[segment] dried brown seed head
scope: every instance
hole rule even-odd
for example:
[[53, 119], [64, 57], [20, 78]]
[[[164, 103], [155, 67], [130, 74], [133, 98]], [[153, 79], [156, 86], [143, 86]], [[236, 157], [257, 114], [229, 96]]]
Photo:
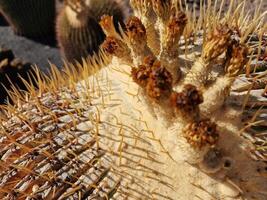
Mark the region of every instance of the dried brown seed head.
[[107, 37], [105, 41], [103, 42], [102, 46], [103, 50], [109, 54], [116, 54], [119, 50], [119, 40], [113, 37]]
[[134, 81], [139, 85], [144, 88], [145, 87], [146, 87], [148, 80], [152, 71], [152, 68], [155, 61], [156, 61], [154, 57], [152, 56], [146, 56], [144, 59], [143, 64], [138, 66], [138, 68], [132, 68], [131, 74]]
[[211, 146], [216, 144], [219, 138], [219, 134], [217, 132], [216, 128], [216, 124], [207, 119], [199, 121], [189, 124], [185, 129], [184, 135], [188, 142], [189, 143], [195, 148], [200, 149], [208, 145], [210, 145]]
[[155, 61], [156, 61], [155, 57], [154, 57], [150, 55], [151, 56], [147, 56], [144, 58], [143, 65], [147, 67], [152, 67]]
[[162, 43], [163, 41], [163, 51], [161, 56], [161, 60], [162, 59], [166, 58], [166, 60], [171, 59], [177, 59], [178, 55], [179, 47], [179, 41], [183, 33], [185, 27], [187, 23], [187, 18], [184, 12], [178, 12], [178, 14], [177, 15], [170, 18], [166, 26], [166, 30], [164, 31], [163, 38]]
[[243, 69], [244, 65], [248, 62], [248, 57], [247, 59], [248, 54], [248, 50], [247, 46], [239, 44], [233, 44], [229, 49], [227, 53], [229, 58], [229, 61], [227, 65], [226, 66], [226, 74], [229, 76], [233, 77], [237, 76], [242, 69]]
[[198, 89], [194, 86], [189, 84], [188, 84], [184, 86], [184, 88], [183, 92], [188, 99], [188, 101], [191, 105], [196, 106], [202, 103], [203, 102], [203, 98], [202, 95]]
[[132, 16], [134, 17], [129, 18], [129, 19], [126, 24], [127, 34], [129, 36], [130, 40], [135, 41], [146, 41], [146, 30], [144, 26], [139, 18]]
[[211, 39], [215, 37], [215, 38], [226, 37], [232, 32], [228, 26], [228, 25], [219, 24], [219, 25], [215, 27], [215, 28], [211, 34], [209, 39]]
[[158, 17], [159, 17], [164, 20], [167, 20], [171, 13], [170, 14], [171, 8], [171, 0], [152, 0], [152, 2], [153, 8]]
[[225, 52], [228, 47], [231, 43], [231, 36], [232, 32], [230, 28], [226, 25], [218, 24], [220, 25], [216, 26], [208, 36], [206, 39], [207, 40], [205, 45], [204, 46], [203, 50], [202, 57], [205, 61], [211, 61], [214, 59], [215, 59], [224, 52]]
[[132, 68], [131, 74], [133, 78], [134, 82], [136, 82], [139, 86], [143, 88], [146, 87], [148, 80], [149, 77], [152, 70], [150, 67], [146, 67], [145, 65], [141, 65], [137, 68]]
[[109, 55], [113, 55], [126, 61], [127, 62], [131, 62], [130, 53], [130, 49], [128, 49], [127, 45], [120, 40], [114, 37], [110, 36], [108, 36], [102, 44], [101, 46], [104, 52], [105, 52]]
[[169, 21], [167, 27], [168, 25], [168, 34], [173, 37], [176, 38], [178, 34], [182, 34], [183, 31], [185, 26], [187, 23], [187, 18], [185, 13], [183, 12], [179, 12], [177, 16], [172, 17]]
[[152, 99], [159, 100], [163, 98], [169, 98], [170, 95], [172, 90], [172, 76], [168, 70], [164, 67], [163, 67], [159, 61], [155, 61], [152, 68], [149, 79], [148, 78], [147, 88], [146, 88], [148, 96], [150, 96]]
[[203, 98], [202, 94], [198, 91], [196, 87], [190, 84], [186, 84], [188, 85], [185, 85], [183, 91], [179, 93], [175, 92], [172, 93], [170, 100], [172, 106], [176, 108], [177, 111], [182, 113], [182, 115], [193, 115], [197, 114], [198, 106], [200, 104], [203, 102]]

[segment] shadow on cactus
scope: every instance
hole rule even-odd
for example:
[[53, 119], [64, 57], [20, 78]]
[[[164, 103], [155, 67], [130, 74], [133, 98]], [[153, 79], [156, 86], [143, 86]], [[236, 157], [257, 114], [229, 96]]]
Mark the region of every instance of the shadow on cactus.
[[82, 57], [86, 57], [95, 53], [97, 53], [100, 45], [105, 39], [105, 35], [98, 23], [100, 20], [102, 15], [113, 15], [114, 22], [118, 30], [118, 23], [123, 23], [124, 15], [123, 9], [126, 9], [121, 1], [111, 0], [69, 0], [64, 1], [64, 7], [59, 15], [57, 19], [57, 38], [61, 51], [66, 60], [73, 62], [75, 60], [80, 62]]
[[55, 0], [7, 0], [9, 1], [4, 0], [0, 0], [0, 10], [2, 14], [3, 14], [15, 33], [21, 35], [32, 38], [39, 39], [47, 40], [49, 39], [53, 39], [54, 35], [55, 17]]
[[[26, 99], [18, 95], [16, 106], [4, 106], [1, 126], [0, 199], [23, 199], [27, 197], [38, 199], [158, 199], [184, 200], [201, 199], [232, 199], [265, 200], [267, 188], [266, 139], [266, 98], [262, 96], [265, 86], [254, 85], [266, 79], [266, 72], [250, 72], [249, 67], [258, 55], [253, 54], [255, 48], [261, 47], [264, 34], [262, 23], [263, 14], [256, 10], [252, 16], [246, 14], [245, 2], [237, 5], [232, 1], [227, 13], [222, 13], [209, 5], [199, 13], [205, 13], [196, 19], [192, 13], [180, 7], [176, 1], [131, 0], [135, 15], [127, 21], [125, 30], [117, 33], [112, 22], [112, 17], [106, 16], [99, 22], [107, 36], [98, 54], [84, 60], [83, 64], [67, 64], [63, 74], [53, 67], [50, 83], [38, 81], [39, 91], [31, 90]], [[258, 35], [261, 40], [251, 42], [252, 35]]]

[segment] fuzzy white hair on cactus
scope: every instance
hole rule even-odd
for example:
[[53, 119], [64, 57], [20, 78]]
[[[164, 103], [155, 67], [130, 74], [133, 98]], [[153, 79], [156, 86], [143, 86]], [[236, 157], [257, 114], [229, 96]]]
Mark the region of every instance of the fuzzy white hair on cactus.
[[[29, 92], [26, 97], [15, 90], [9, 95], [16, 104], [5, 106], [1, 122], [0, 199], [16, 198], [55, 199], [170, 199], [174, 200], [213, 199], [232, 199], [265, 200], [267, 195], [266, 135], [261, 129], [266, 127], [266, 98], [261, 95], [266, 85], [250, 84], [251, 78], [246, 78], [245, 73], [259, 83], [265, 80], [266, 72], [256, 72], [250, 69], [256, 48], [261, 48], [265, 32], [263, 21], [266, 12], [261, 14], [259, 9], [251, 16], [245, 12], [245, 1], [235, 6], [235, 1], [231, 0], [228, 11], [223, 14], [222, 8], [225, 3], [212, 5], [209, 0], [207, 7], [202, 7], [198, 16], [181, 6], [181, 2], [173, 0], [130, 0], [135, 16], [129, 18], [124, 28], [117, 32], [110, 16], [103, 16], [100, 23], [107, 37], [102, 46], [99, 54], [83, 60], [82, 64], [67, 64], [64, 73], [52, 68], [52, 79], [38, 74], [39, 89], [37, 91], [28, 83]], [[257, 35], [259, 40], [251, 43], [253, 35]]]

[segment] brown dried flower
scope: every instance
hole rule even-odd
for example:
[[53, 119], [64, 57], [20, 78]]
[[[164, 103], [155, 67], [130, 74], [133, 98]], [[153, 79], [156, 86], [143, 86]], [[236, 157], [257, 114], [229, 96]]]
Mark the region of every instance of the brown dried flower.
[[184, 135], [188, 142], [189, 143], [195, 148], [201, 149], [203, 147], [207, 145], [215, 145], [219, 138], [219, 134], [217, 132], [216, 128], [216, 124], [207, 119], [196, 122], [192, 123], [187, 126], [184, 131]]
[[138, 66], [138, 68], [132, 68], [131, 74], [134, 81], [135, 82], [143, 88], [145, 88], [147, 86], [148, 80], [152, 71], [152, 68], [155, 61], [155, 58], [151, 56], [148, 56], [144, 58], [143, 64]]
[[130, 55], [130, 51], [125, 43], [124, 43], [120, 40], [114, 37], [110, 36], [108, 36], [104, 42], [102, 44], [102, 48], [104, 51], [105, 52], [110, 55], [113, 55], [126, 60], [130, 60], [129, 55]]
[[204, 46], [202, 57], [204, 60], [209, 61], [210, 61], [216, 58], [224, 52], [226, 52], [225, 51], [231, 43], [231, 39], [230, 39], [232, 32], [232, 30], [226, 25], [219, 24], [219, 25], [215, 27], [213, 31], [209, 34], [206, 40], [206, 44]]
[[152, 70], [150, 76], [148, 80], [147, 86], [146, 88], [148, 96], [156, 100], [159, 100], [163, 98], [167, 98], [170, 96], [172, 89], [172, 80], [173, 82], [172, 76], [168, 70], [164, 67], [161, 65], [159, 61], [155, 61], [153, 65]]
[[233, 77], [237, 76], [247, 62], [248, 60], [247, 55], [248, 57], [248, 50], [247, 46], [236, 43], [235, 43], [228, 49], [227, 54], [227, 55], [229, 58], [228, 64], [226, 64], [226, 74], [229, 76]]
[[127, 34], [131, 41], [133, 42], [137, 42], [141, 43], [146, 42], [146, 30], [140, 19], [138, 17], [134, 17], [134, 16], [130, 18], [129, 19], [126, 24]]
[[141, 87], [143, 88], [147, 86], [149, 76], [152, 70], [150, 67], [146, 67], [145, 65], [141, 65], [137, 68], [132, 68], [132, 69], [131, 73], [134, 81], [135, 82]]
[[198, 91], [196, 87], [190, 84], [186, 84], [188, 85], [185, 85], [183, 91], [179, 93], [175, 92], [173, 92], [170, 99], [171, 105], [175, 107], [178, 112], [182, 112], [184, 116], [185, 115], [197, 114], [196, 112], [198, 108], [198, 105], [202, 103], [203, 102], [203, 98], [201, 93]]
[[167, 28], [168, 26], [168, 32], [170, 39], [171, 37], [173, 38], [177, 38], [177, 35], [181, 35], [187, 22], [187, 18], [185, 13], [183, 12], [179, 12], [177, 15], [177, 16], [172, 17], [168, 23]]

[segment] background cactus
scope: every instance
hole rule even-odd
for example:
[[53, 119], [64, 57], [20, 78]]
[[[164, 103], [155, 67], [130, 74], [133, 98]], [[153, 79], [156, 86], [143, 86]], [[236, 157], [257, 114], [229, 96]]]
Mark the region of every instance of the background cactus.
[[[250, 35], [264, 33], [260, 26], [262, 17], [256, 12], [252, 18], [247, 17], [241, 4], [224, 16], [208, 6], [200, 21], [190, 17], [190, 13], [177, 7], [174, 1], [132, 0], [132, 4], [137, 14], [126, 23], [126, 30], [118, 34], [112, 22], [112, 18], [107, 16], [100, 22], [107, 37], [101, 48], [100, 54], [89, 59], [83, 66], [77, 63], [77, 68], [66, 67], [64, 75], [53, 67], [51, 83], [38, 79], [39, 91], [31, 90], [26, 99], [18, 95], [16, 106], [6, 106], [1, 118], [0, 163], [0, 199], [8, 199], [94, 199], [250, 199], [265, 200], [267, 188], [266, 167], [266, 119], [266, 98], [261, 96], [265, 87], [256, 87], [242, 73], [254, 58], [250, 50]], [[150, 22], [142, 23], [142, 20], [150, 20], [147, 11], [155, 17], [158, 29], [153, 30], [146, 27]], [[255, 81], [261, 81], [266, 77], [266, 73], [250, 73]], [[252, 44], [252, 50], [261, 46], [261, 41]], [[147, 42], [156, 40], [150, 47]], [[176, 46], [179, 41], [178, 49], [171, 47]], [[157, 38], [147, 39], [152, 36]], [[157, 50], [152, 48], [161, 47]]]
[[15, 33], [21, 35], [32, 37], [38, 37], [43, 36], [50, 37], [54, 35], [54, 30], [55, 12], [56, 14], [55, 7], [55, 0], [7, 0], [0, 0], [0, 11], [5, 17], [8, 22], [12, 27]]
[[58, 17], [57, 22], [57, 38], [61, 51], [65, 58], [69, 61], [75, 61], [73, 60], [81, 61], [82, 57], [86, 58], [88, 55], [92, 55], [93, 53], [98, 51], [99, 45], [104, 41], [105, 35], [98, 23], [100, 20], [101, 16], [105, 14], [113, 16], [114, 22], [118, 28], [118, 22], [122, 23], [124, 18], [122, 3], [118, 3], [117, 1], [113, 0], [97, 0], [83, 1], [85, 0], [76, 1], [66, 0], [65, 5]]

